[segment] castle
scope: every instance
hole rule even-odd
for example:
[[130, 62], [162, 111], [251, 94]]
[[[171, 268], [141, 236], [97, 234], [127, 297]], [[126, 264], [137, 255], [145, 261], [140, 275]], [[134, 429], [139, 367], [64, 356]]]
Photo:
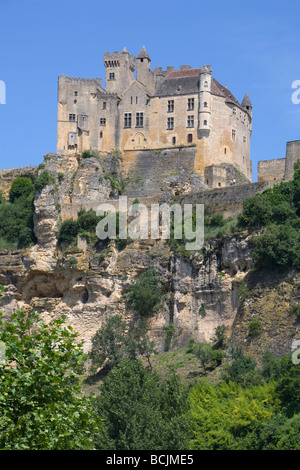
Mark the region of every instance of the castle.
[[[180, 66], [180, 71], [168, 66], [164, 71], [160, 66], [150, 70], [151, 58], [143, 46], [136, 58], [125, 49], [121, 52], [104, 53], [105, 77], [105, 90], [102, 86], [102, 80], [98, 78], [92, 79], [75, 78], [60, 74], [58, 81], [58, 104], [57, 153], [61, 155], [79, 154], [88, 149], [94, 151], [106, 153], [114, 149], [121, 149], [125, 160], [133, 161], [134, 155], [145, 150], [169, 148], [195, 147], [194, 171], [204, 177], [206, 168], [213, 168], [217, 175], [222, 171], [221, 164], [227, 163], [234, 166], [247, 180], [252, 181], [252, 167], [250, 157], [250, 143], [252, 128], [252, 106], [247, 92], [241, 104], [226, 86], [222, 86], [212, 75], [211, 65], [193, 69], [187, 65]], [[225, 185], [219, 181], [218, 186]]]

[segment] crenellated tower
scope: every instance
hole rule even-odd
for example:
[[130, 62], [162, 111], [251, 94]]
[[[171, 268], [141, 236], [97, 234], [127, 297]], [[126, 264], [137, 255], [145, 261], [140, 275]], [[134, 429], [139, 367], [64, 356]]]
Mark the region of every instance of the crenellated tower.
[[134, 75], [136, 59], [131, 53], [130, 55], [125, 47], [121, 53], [117, 51], [112, 54], [108, 52], [104, 53], [104, 64], [106, 69], [105, 74], [105, 88], [108, 93], [116, 93], [120, 94], [133, 82], [134, 78], [133, 73]]

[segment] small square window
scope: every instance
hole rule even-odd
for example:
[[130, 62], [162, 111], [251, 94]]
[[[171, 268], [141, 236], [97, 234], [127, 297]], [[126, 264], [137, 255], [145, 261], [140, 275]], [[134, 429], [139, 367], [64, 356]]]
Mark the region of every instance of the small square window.
[[106, 109], [106, 102], [104, 100], [103, 105], [103, 109]]
[[74, 114], [69, 114], [69, 121], [71, 122], [75, 122], [76, 120], [76, 115]]
[[100, 126], [106, 126], [106, 118], [100, 118]]
[[115, 73], [111, 72], [113, 73], [109, 73], [109, 80], [115, 80]]

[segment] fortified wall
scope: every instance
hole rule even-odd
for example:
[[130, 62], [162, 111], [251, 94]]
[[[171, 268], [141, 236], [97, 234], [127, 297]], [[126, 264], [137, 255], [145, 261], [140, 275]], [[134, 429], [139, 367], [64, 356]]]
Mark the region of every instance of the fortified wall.
[[275, 180], [283, 180], [288, 181], [292, 179], [294, 174], [294, 166], [296, 162], [300, 160], [300, 140], [293, 141], [287, 142], [286, 147], [286, 157], [282, 158], [267, 160], [262, 161], [258, 162], [258, 182], [268, 181]]

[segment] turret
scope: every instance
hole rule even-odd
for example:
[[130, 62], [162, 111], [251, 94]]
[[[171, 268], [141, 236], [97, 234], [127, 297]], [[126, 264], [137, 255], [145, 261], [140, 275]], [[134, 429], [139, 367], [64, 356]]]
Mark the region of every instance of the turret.
[[125, 47], [121, 53], [117, 51], [112, 54], [108, 52], [104, 54], [104, 64], [106, 69], [105, 80], [105, 87], [107, 92], [111, 93], [115, 93], [122, 94], [125, 89], [132, 83], [133, 79], [133, 74], [135, 70], [135, 63], [136, 59], [131, 53], [130, 55]]
[[252, 117], [252, 105], [249, 97], [247, 92], [246, 91], [244, 98], [242, 102], [242, 107], [247, 110], [251, 117]]
[[148, 88], [150, 92], [154, 92], [154, 73], [150, 70], [150, 66], [151, 60], [145, 46], [143, 46], [137, 57], [137, 66], [136, 79], [143, 84]]
[[211, 66], [204, 66], [201, 70], [200, 74], [199, 95], [199, 111], [198, 128], [198, 132], [199, 138], [208, 137], [210, 133], [211, 127], [211, 81], [212, 77]]

